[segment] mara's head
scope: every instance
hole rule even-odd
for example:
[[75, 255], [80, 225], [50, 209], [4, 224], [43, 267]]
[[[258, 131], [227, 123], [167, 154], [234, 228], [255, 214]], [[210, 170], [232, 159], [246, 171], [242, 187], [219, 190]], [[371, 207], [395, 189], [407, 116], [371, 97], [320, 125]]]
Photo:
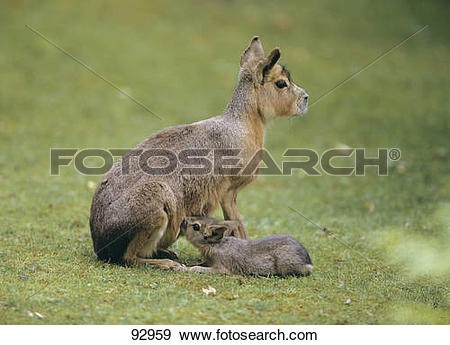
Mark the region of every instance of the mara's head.
[[217, 221], [213, 218], [193, 217], [186, 217], [181, 225], [181, 232], [186, 238], [191, 243], [196, 246], [204, 246], [209, 244], [218, 243], [229, 229], [229, 225]]
[[239, 76], [240, 80], [249, 82], [254, 89], [257, 109], [265, 122], [276, 117], [288, 117], [302, 114], [307, 111], [308, 101], [308, 95], [305, 89], [301, 88], [292, 81], [289, 71], [283, 66], [278, 63], [281, 55], [279, 48], [275, 48], [266, 56], [259, 38], [256, 36], [251, 41], [247, 49], [243, 52], [240, 62], [240, 72]]

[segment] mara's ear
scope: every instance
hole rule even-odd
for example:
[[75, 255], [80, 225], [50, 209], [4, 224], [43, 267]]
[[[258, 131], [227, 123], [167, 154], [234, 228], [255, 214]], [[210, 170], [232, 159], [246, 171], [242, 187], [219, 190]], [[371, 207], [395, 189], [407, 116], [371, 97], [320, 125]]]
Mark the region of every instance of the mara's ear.
[[212, 225], [208, 227], [211, 231], [211, 239], [214, 241], [218, 241], [222, 239], [224, 235], [224, 234], [228, 229], [228, 227], [224, 225]]
[[260, 84], [263, 85], [264, 83], [264, 79], [266, 75], [273, 67], [279, 60], [281, 54], [279, 48], [274, 48], [271, 52], [266, 58], [258, 63], [255, 73], [255, 82]]
[[240, 61], [240, 67], [243, 67], [245, 65], [249, 65], [253, 64], [255, 65], [265, 56], [263, 48], [258, 36], [254, 36], [246, 50], [242, 53]]

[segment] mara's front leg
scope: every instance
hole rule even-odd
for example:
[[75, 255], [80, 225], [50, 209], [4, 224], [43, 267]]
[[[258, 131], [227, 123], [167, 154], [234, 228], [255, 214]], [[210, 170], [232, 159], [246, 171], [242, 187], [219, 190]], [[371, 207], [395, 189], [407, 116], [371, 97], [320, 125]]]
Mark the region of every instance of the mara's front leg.
[[248, 235], [243, 223], [236, 203], [237, 193], [234, 189], [225, 194], [220, 202], [223, 214], [225, 220], [234, 220], [240, 222], [233, 234], [236, 237], [244, 239], [247, 239]]

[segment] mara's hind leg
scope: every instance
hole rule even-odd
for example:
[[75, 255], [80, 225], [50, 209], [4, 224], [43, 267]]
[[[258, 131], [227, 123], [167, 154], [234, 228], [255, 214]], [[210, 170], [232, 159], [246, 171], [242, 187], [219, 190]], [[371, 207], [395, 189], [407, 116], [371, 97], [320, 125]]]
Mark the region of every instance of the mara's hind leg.
[[123, 257], [126, 263], [130, 264], [134, 264], [139, 262], [139, 258], [143, 259], [147, 258], [151, 258], [156, 251], [158, 247], [158, 243], [161, 239], [167, 229], [167, 215], [161, 225], [156, 227], [150, 227], [146, 230], [142, 230], [136, 233], [128, 246], [127, 250]]
[[151, 227], [146, 230], [139, 231], [131, 241], [124, 256], [125, 262], [130, 265], [139, 264], [143, 264], [153, 266], [162, 269], [168, 269], [176, 267], [183, 267], [181, 264], [168, 258], [160, 258], [161, 253], [169, 252], [168, 250], [160, 249], [158, 248], [162, 238], [168, 229], [168, 224], [169, 222], [168, 217], [164, 210], [159, 215], [159, 217], [153, 217]]
[[186, 267], [184, 265], [172, 260], [168, 259], [152, 259], [137, 257], [135, 262], [148, 265], [153, 266], [157, 268], [164, 269], [168, 269], [181, 270]]
[[[176, 240], [178, 232], [175, 228], [179, 218], [176, 213], [176, 200], [170, 188], [162, 183], [154, 182], [137, 186], [133, 191], [129, 199], [132, 199], [133, 207], [131, 214], [139, 225], [131, 238], [123, 257], [126, 264], [131, 265], [138, 263], [144, 263], [141, 259], [154, 259], [159, 249], [165, 249]], [[157, 264], [147, 260], [146, 264]]]
[[143, 225], [143, 229], [137, 232], [130, 242], [124, 255], [125, 262], [129, 264], [134, 264], [139, 262], [138, 258], [151, 258], [157, 250], [159, 242], [167, 230], [168, 222], [168, 215], [162, 210], [159, 212], [153, 212], [152, 216], [148, 218], [146, 224]]

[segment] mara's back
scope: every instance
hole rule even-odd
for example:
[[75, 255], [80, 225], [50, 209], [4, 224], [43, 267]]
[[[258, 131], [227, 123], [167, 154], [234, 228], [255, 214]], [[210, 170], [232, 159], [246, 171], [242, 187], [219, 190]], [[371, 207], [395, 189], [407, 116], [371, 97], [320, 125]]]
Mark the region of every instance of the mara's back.
[[[177, 154], [181, 151], [188, 148], [192, 149], [199, 148], [216, 148], [231, 147], [232, 143], [228, 141], [231, 136], [227, 133], [229, 129], [221, 116], [217, 116], [209, 119], [189, 124], [166, 128], [153, 134], [132, 149], [116, 162], [109, 172], [105, 175], [96, 192], [94, 198], [95, 202], [91, 205], [95, 208], [99, 203], [109, 205], [117, 199], [126, 194], [127, 190], [132, 189], [135, 185], [152, 181], [160, 181], [172, 186], [176, 190], [183, 190], [175, 188], [179, 184], [183, 183], [183, 177], [180, 173], [181, 167], [179, 166], [169, 174], [151, 174], [146, 168], [162, 167], [167, 166], [167, 160], [162, 155], [158, 156], [149, 156], [144, 165], [140, 155], [153, 149], [160, 150], [166, 150]], [[201, 176], [201, 178], [208, 178], [208, 176]]]

